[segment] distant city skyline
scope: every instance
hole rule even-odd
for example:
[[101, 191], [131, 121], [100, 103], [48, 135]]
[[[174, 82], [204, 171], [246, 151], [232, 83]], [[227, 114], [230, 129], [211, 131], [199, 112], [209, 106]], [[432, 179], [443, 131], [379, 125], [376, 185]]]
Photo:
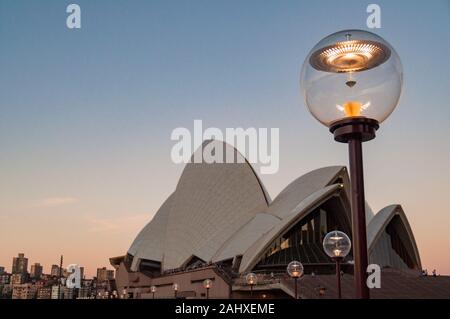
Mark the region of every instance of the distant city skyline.
[[82, 28], [70, 30], [66, 25], [68, 2], [56, 0], [42, 2], [17, 0], [0, 2], [0, 148], [0, 240], [3, 244], [0, 254], [0, 265], [10, 270], [12, 258], [19, 252], [24, 252], [30, 263], [39, 262], [47, 273], [51, 264], [59, 264], [59, 256], [64, 255], [66, 265], [74, 263], [84, 266], [87, 276], [94, 276], [98, 267], [109, 266], [109, 257], [125, 255], [135, 237], [173, 191], [184, 167], [171, 162], [170, 153], [174, 143], [169, 137], [175, 127], [193, 128], [194, 119], [202, 119], [205, 125], [222, 129], [229, 127], [280, 128], [279, 172], [260, 176], [272, 199], [295, 178], [319, 167], [348, 164], [347, 148], [333, 141], [331, 134], [308, 113], [299, 88], [301, 64], [312, 47], [325, 36], [339, 30], [354, 28], [375, 32], [392, 44], [402, 60], [404, 71], [404, 87], [398, 107], [377, 133], [377, 139], [364, 146], [366, 198], [375, 213], [388, 204], [401, 204], [413, 229], [424, 268], [450, 275], [450, 202], [449, 191], [450, 169], [450, 107], [450, 73], [447, 64], [450, 47], [450, 2], [445, 0], [429, 2], [377, 1], [381, 8], [381, 29], [367, 29], [367, 1], [348, 0], [345, 5], [335, 1], [194, 1], [149, 1], [139, 0], [123, 2], [76, 0], [82, 11]]
[[[30, 279], [37, 279], [42, 275], [59, 276], [59, 268], [60, 268], [58, 264], [44, 265], [39, 262], [35, 262], [29, 263], [29, 260], [24, 253], [18, 253], [17, 256], [11, 257], [11, 266], [9, 267], [6, 265], [0, 265], [0, 275], [3, 269], [4, 273], [15, 274], [21, 274], [21, 273], [30, 275]], [[114, 269], [109, 265], [105, 266], [100, 264], [95, 270], [92, 270], [93, 276], [90, 278], [100, 278], [100, 280], [105, 280], [109, 279], [114, 278]], [[85, 268], [82, 265], [78, 265], [82, 271], [82, 280], [84, 277], [84, 272]], [[63, 264], [63, 270], [66, 271], [68, 264]], [[57, 270], [56, 274], [54, 270], [55, 266]]]

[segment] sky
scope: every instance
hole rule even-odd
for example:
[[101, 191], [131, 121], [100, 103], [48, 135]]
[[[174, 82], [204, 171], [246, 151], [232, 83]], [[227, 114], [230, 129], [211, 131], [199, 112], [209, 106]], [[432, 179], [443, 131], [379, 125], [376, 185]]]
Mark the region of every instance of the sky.
[[[0, 0], [0, 243], [0, 265], [11, 271], [12, 257], [23, 251], [31, 263], [40, 262], [47, 273], [64, 253], [65, 264], [76, 263], [85, 267], [87, 275], [94, 275], [96, 267], [109, 266], [108, 257], [124, 255], [134, 238], [175, 188], [184, 165], [172, 163], [170, 153], [175, 142], [169, 138], [176, 127], [193, 128], [193, 120], [201, 118], [204, 127], [280, 128], [280, 168], [276, 174], [259, 176], [273, 198], [294, 179], [315, 168], [332, 165], [347, 165], [348, 155], [345, 145], [334, 142], [327, 128], [316, 121], [307, 110], [299, 88], [300, 66], [310, 50], [323, 37], [338, 30], [356, 28], [375, 32], [392, 44], [401, 58], [404, 70], [404, 86], [398, 108], [382, 125], [375, 140], [364, 144], [366, 198], [375, 212], [388, 205], [397, 203], [403, 206], [415, 235], [424, 268], [450, 275], [450, 124], [449, 90], [450, 86], [450, 1], [377, 1], [381, 8], [381, 29], [369, 30], [366, 25], [368, 1], [148, 1], [54, 0], [42, 1]], [[68, 29], [66, 8], [72, 2], [81, 7], [81, 29]]]

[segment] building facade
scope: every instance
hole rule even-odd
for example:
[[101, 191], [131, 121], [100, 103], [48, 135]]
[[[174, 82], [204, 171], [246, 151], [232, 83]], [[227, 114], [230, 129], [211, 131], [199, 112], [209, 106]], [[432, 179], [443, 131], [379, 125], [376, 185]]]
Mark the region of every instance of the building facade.
[[35, 279], [40, 279], [42, 275], [43, 271], [43, 268], [41, 264], [40, 266], [40, 263], [36, 263], [32, 265], [31, 264], [30, 274], [30, 278]]
[[37, 299], [51, 299], [52, 297], [52, 287], [42, 287], [38, 289], [37, 294]]
[[10, 281], [11, 285], [20, 285], [26, 283], [28, 280], [28, 274], [21, 273], [11, 274]]
[[60, 285], [62, 286], [57, 285], [53, 285], [51, 288], [51, 299], [64, 299], [64, 286]]
[[23, 274], [27, 273], [28, 265], [28, 258], [25, 257], [23, 253], [19, 253], [18, 256], [19, 257], [13, 257], [12, 270], [12, 274]]
[[[190, 163], [186, 165], [175, 190], [137, 236], [125, 255], [109, 259], [116, 270], [116, 281], [119, 291], [125, 289], [136, 296], [149, 297], [149, 286], [156, 286], [160, 298], [172, 298], [176, 295], [170, 290], [174, 283], [180, 284], [176, 297], [203, 298], [201, 282], [206, 279], [212, 279], [211, 297], [234, 298], [246, 297], [252, 291], [243, 278], [249, 271], [257, 274], [259, 283], [256, 289], [261, 295], [279, 298], [291, 296], [294, 290], [288, 278], [285, 278], [287, 264], [294, 259], [303, 263], [306, 275], [315, 274], [326, 275], [335, 272], [334, 263], [322, 250], [322, 241], [326, 233], [332, 230], [340, 230], [352, 237], [350, 202], [350, 183], [347, 169], [341, 166], [325, 167], [310, 172], [296, 179], [272, 200], [251, 165], [233, 148], [223, 142], [209, 141], [203, 147], [215, 148], [221, 154], [231, 154], [238, 159], [237, 163]], [[375, 214], [366, 204], [366, 220], [370, 263], [377, 263], [383, 268], [393, 268], [406, 271], [419, 271], [421, 267], [420, 257], [411, 228], [401, 205], [389, 205]], [[353, 274], [353, 257], [351, 251], [342, 264], [343, 272]]]
[[114, 278], [114, 270], [110, 270], [105, 267], [101, 268], [98, 268], [97, 271], [97, 280], [100, 282], [104, 282], [115, 279]]
[[29, 283], [25, 283], [27, 284], [13, 285], [12, 298], [13, 299], [32, 299], [36, 298], [37, 288], [36, 286]]
[[52, 277], [59, 277], [60, 273], [60, 268], [59, 266], [54, 264], [54, 265], [51, 266], [51, 271], [50, 273]]

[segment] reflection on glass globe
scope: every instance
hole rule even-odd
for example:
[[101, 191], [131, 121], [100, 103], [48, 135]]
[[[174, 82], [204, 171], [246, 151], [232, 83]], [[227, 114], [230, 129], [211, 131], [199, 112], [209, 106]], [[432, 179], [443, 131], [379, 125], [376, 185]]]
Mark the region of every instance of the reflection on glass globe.
[[297, 261], [293, 261], [289, 263], [287, 267], [287, 271], [290, 277], [295, 278], [299, 278], [303, 275], [304, 269], [303, 265], [299, 262]]
[[157, 289], [156, 286], [151, 286], [150, 290], [152, 292], [150, 293], [155, 293]]
[[212, 281], [209, 279], [205, 279], [203, 282], [203, 284], [204, 288], [209, 289], [212, 287]]
[[174, 291], [178, 291], [179, 289], [179, 285], [176, 283], [173, 284], [173, 289]]
[[349, 237], [344, 233], [336, 230], [337, 231], [332, 231], [327, 234], [324, 238], [323, 243], [323, 247], [325, 252], [329, 257], [334, 258], [345, 258], [351, 250], [351, 241]]
[[321, 40], [311, 51], [304, 62], [301, 74], [301, 86], [308, 109], [317, 120], [329, 127], [339, 120], [351, 117], [363, 117], [373, 119], [381, 123], [390, 115], [398, 103], [401, 93], [403, 78], [403, 72], [400, 58], [392, 46], [376, 34], [361, 30], [345, 30], [330, 35]]
[[256, 285], [257, 283], [257, 275], [253, 273], [248, 273], [245, 278], [247, 283], [247, 284], [252, 285]]

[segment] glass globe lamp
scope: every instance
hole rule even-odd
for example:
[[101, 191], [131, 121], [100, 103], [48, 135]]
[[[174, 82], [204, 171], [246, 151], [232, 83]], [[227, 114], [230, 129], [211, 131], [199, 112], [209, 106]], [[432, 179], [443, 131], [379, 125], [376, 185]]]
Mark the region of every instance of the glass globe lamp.
[[150, 287], [150, 292], [152, 293], [152, 297], [153, 299], [155, 298], [155, 294], [157, 290], [157, 287], [153, 285]]
[[179, 286], [177, 283], [174, 283], [172, 287], [174, 292], [174, 296], [176, 300], [178, 294]]
[[205, 279], [203, 282], [203, 287], [206, 289], [210, 289], [212, 286], [212, 281], [209, 279]]
[[323, 247], [325, 252], [329, 257], [333, 258], [338, 258], [342, 259], [346, 257], [349, 253], [351, 249], [351, 241], [349, 237], [343, 232], [335, 230], [328, 233], [324, 238], [323, 243]]
[[403, 80], [403, 71], [400, 59], [393, 47], [381, 37], [373, 33], [361, 30], [344, 30], [329, 35], [316, 44], [308, 55], [303, 65], [301, 75], [301, 87], [308, 109], [316, 119], [326, 126], [331, 127], [341, 120], [351, 118], [367, 118], [381, 123], [392, 113], [399, 101]]
[[253, 296], [253, 286], [257, 284], [258, 278], [257, 280], [257, 275], [254, 273], [248, 273], [245, 278], [246, 282], [250, 287], [250, 296]]
[[287, 272], [290, 277], [294, 279], [294, 294], [295, 292], [294, 298], [298, 300], [298, 289], [297, 280], [302, 276], [304, 272], [304, 268], [302, 264], [298, 261], [292, 261], [288, 264], [287, 268]]
[[299, 278], [303, 275], [304, 269], [303, 264], [298, 261], [293, 261], [289, 263], [287, 267], [287, 272], [291, 278]]
[[206, 290], [206, 298], [209, 299], [209, 290], [212, 286], [212, 280], [208, 279], [205, 279], [203, 282], [203, 286]]
[[253, 273], [248, 273], [245, 278], [247, 283], [248, 284], [252, 286], [256, 284], [257, 282], [257, 275]]

